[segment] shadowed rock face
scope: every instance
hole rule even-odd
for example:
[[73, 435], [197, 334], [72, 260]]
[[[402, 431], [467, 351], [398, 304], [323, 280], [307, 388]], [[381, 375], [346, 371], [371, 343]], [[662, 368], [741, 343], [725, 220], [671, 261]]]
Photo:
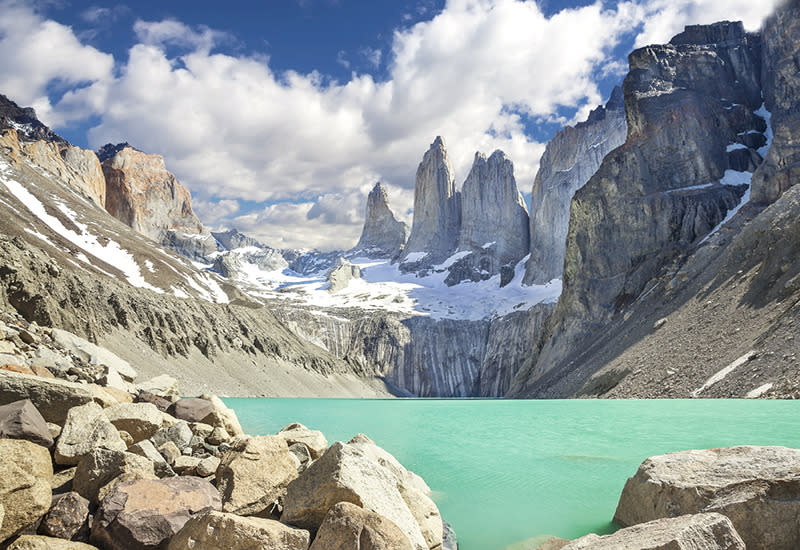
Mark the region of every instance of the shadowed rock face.
[[102, 166], [106, 178], [107, 188], [106, 208], [108, 212], [137, 231], [160, 241], [166, 231], [174, 230], [185, 233], [198, 234], [202, 232], [202, 225], [192, 210], [190, 194], [165, 167], [163, 157], [144, 153], [126, 145], [109, 156], [101, 154], [104, 158]]
[[397, 220], [389, 205], [387, 189], [379, 181], [369, 194], [367, 204], [365, 221], [361, 236], [353, 252], [359, 254], [363, 254], [369, 257], [392, 257], [401, 251], [406, 242], [408, 234], [408, 228], [404, 222]]
[[569, 220], [570, 203], [576, 191], [584, 185], [598, 169], [604, 157], [611, 151], [625, 142], [627, 130], [622, 88], [616, 86], [607, 104], [592, 111], [587, 120], [573, 127], [569, 126], [558, 132], [548, 144], [540, 162], [540, 166], [532, 190], [530, 226], [530, 258], [526, 265], [525, 284], [544, 284], [553, 279], [561, 278], [564, 260]]
[[408, 241], [400, 259], [404, 260], [414, 253], [427, 254], [422, 259], [409, 263], [432, 265], [439, 263], [450, 256], [456, 247], [461, 223], [461, 209], [460, 194], [456, 191], [453, 167], [447, 155], [446, 147], [442, 138], [438, 136], [424, 156], [417, 170], [416, 177], [413, 224]]
[[690, 27], [671, 44], [641, 48], [629, 55], [630, 71], [623, 84], [628, 131], [627, 142], [609, 154], [587, 184], [575, 194], [571, 207], [563, 277], [564, 290], [549, 327], [547, 340], [542, 339], [532, 360], [511, 389], [511, 395], [526, 395], [539, 376], [556, 367], [570, 353], [575, 352], [576, 343], [637, 298], [663, 266], [701, 241], [741, 201], [747, 186], [718, 184], [732, 164], [729, 146], [740, 142], [750, 131], [763, 132], [765, 121], [753, 113], [761, 106], [760, 89], [761, 57], [759, 36], [745, 33], [741, 24], [723, 22], [704, 29]]

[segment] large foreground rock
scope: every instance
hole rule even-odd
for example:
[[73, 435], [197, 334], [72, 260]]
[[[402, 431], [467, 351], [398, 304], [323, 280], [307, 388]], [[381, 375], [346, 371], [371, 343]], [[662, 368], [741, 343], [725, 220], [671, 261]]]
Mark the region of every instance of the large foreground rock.
[[745, 550], [745, 545], [728, 518], [715, 512], [706, 514], [686, 515], [680, 517], [656, 520], [623, 529], [609, 536], [588, 535], [563, 546], [561, 550], [616, 550], [620, 549], [631, 550]]
[[97, 550], [96, 546], [52, 537], [32, 535], [24, 535], [15, 540], [6, 550]]
[[297, 477], [296, 463], [284, 439], [276, 436], [251, 437], [236, 442], [229, 452], [225, 454], [217, 471], [216, 482], [222, 498], [224, 511], [244, 515], [255, 515], [267, 517], [271, 514], [275, 503], [282, 498], [289, 483]]
[[[169, 541], [168, 550], [184, 550], [190, 548], [209, 548], [232, 550], [307, 550], [309, 543], [309, 531], [293, 528], [272, 520], [260, 518], [238, 516], [233, 514], [212, 511], [194, 517]], [[330, 549], [343, 547], [329, 546]]]
[[50, 448], [54, 443], [45, 420], [30, 400], [26, 399], [11, 403], [7, 405], [0, 406], [0, 438], [23, 439]]
[[105, 410], [105, 415], [117, 429], [128, 432], [136, 443], [148, 439], [157, 431], [161, 428], [163, 419], [162, 414], [155, 405], [148, 403], [120, 403]]
[[104, 499], [92, 525], [91, 541], [109, 550], [139, 550], [159, 548], [182, 528], [191, 517], [208, 510], [220, 510], [221, 502], [217, 490], [207, 481], [194, 477], [177, 477], [159, 480], [141, 480], [121, 484]]
[[103, 448], [112, 450], [125, 451], [127, 447], [116, 428], [108, 419], [100, 406], [93, 402], [70, 410], [55, 449], [55, 463], [63, 465], [77, 465], [81, 458], [96, 448]]
[[327, 550], [331, 549], [352, 550], [366, 549], [375, 550], [413, 550], [404, 532], [393, 523], [387, 519], [373, 512], [368, 511], [348, 502], [341, 502], [330, 508], [310, 550]]
[[720, 512], [730, 519], [749, 550], [788, 550], [800, 547], [800, 463], [800, 450], [778, 447], [739, 446], [730, 448], [686, 451], [651, 457], [644, 461], [635, 475], [626, 482], [614, 518], [620, 525], [629, 526], [657, 519], [704, 512]]
[[50, 379], [0, 370], [0, 406], [28, 398], [47, 421], [62, 425], [70, 409], [93, 401], [94, 397], [88, 385], [69, 382], [57, 379]]
[[53, 472], [50, 454], [46, 448], [24, 440], [0, 439], [0, 506], [5, 511], [0, 526], [0, 542], [19, 532], [39, 519], [49, 510], [51, 502], [51, 494], [50, 481], [53, 476]]
[[285, 500], [285, 506], [281, 521], [317, 532], [331, 507], [340, 502], [349, 502], [387, 518], [398, 526], [406, 535], [414, 548], [424, 550], [428, 548], [418, 524], [398, 490], [396, 477], [375, 463], [362, 450], [336, 441], [321, 458], [305, 470], [301, 476], [289, 484]]
[[73, 489], [81, 495], [94, 503], [98, 503], [102, 489], [114, 479], [124, 475], [138, 474], [145, 477], [155, 478], [153, 463], [144, 457], [124, 451], [96, 448], [83, 457], [77, 467], [73, 481]]

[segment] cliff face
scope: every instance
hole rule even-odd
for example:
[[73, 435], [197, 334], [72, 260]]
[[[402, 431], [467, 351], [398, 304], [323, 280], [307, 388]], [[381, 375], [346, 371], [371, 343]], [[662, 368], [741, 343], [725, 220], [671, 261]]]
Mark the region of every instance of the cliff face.
[[355, 248], [350, 251], [354, 255], [365, 255], [369, 257], [393, 258], [404, 248], [408, 234], [408, 228], [404, 222], [397, 220], [389, 205], [387, 189], [379, 181], [369, 194], [366, 209], [365, 221], [360, 238]]
[[109, 213], [135, 230], [156, 240], [160, 241], [165, 232], [172, 230], [198, 235], [202, 230], [202, 225], [192, 210], [190, 194], [166, 168], [162, 157], [158, 155], [146, 154], [126, 145], [105, 158], [102, 165], [106, 180], [107, 190], [106, 208]]
[[608, 153], [625, 142], [627, 132], [622, 88], [616, 87], [606, 105], [593, 110], [586, 121], [573, 127], [569, 126], [558, 132], [548, 144], [540, 162], [540, 167], [534, 182], [531, 202], [530, 233], [530, 257], [526, 265], [524, 284], [543, 284], [562, 276], [569, 222], [569, 210], [572, 197], [595, 173]]
[[414, 270], [414, 266], [438, 264], [449, 257], [456, 248], [461, 222], [461, 209], [460, 194], [456, 191], [453, 167], [447, 155], [445, 144], [441, 137], [437, 137], [424, 156], [417, 170], [414, 200], [414, 216], [411, 231], [405, 248], [400, 258], [401, 262], [407, 262], [408, 270]]
[[[592, 333], [598, 334], [606, 322], [638, 298], [664, 266], [702, 241], [741, 201], [748, 189], [750, 173], [761, 159], [755, 147], [764, 140], [765, 120], [755, 113], [761, 105], [761, 45], [759, 36], [745, 33], [741, 24], [724, 22], [706, 27], [689, 27], [670, 44], [643, 48], [629, 55], [630, 71], [624, 82], [628, 136], [625, 144], [609, 154], [587, 184], [576, 193], [571, 205], [562, 294], [544, 337], [535, 346], [533, 357], [512, 388], [512, 395], [528, 395], [538, 378], [554, 368], [567, 369], [563, 361]], [[761, 134], [761, 140], [752, 140], [753, 134]]]

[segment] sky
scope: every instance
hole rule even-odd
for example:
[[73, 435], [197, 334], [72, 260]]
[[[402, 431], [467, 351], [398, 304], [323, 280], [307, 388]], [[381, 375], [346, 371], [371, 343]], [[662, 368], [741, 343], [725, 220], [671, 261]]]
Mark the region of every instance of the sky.
[[276, 248], [348, 249], [356, 243], [362, 227], [367, 194], [378, 180], [388, 185], [390, 203], [399, 217], [411, 223], [416, 166], [436, 136], [444, 137], [459, 187], [466, 177], [476, 151], [502, 150], [513, 160], [518, 187], [528, 197], [546, 142], [564, 125], [583, 121], [591, 109], [604, 102], [627, 72], [627, 55], [634, 47], [666, 42], [686, 25], [741, 19], [749, 30], [757, 30], [779, 0], [269, 0], [96, 2], [76, 0], [0, 0], [0, 92], [23, 106], [34, 106], [40, 119], [77, 146], [97, 149], [105, 143], [129, 142], [138, 149], [164, 156], [166, 165], [191, 192], [198, 217], [211, 229], [236, 228]]

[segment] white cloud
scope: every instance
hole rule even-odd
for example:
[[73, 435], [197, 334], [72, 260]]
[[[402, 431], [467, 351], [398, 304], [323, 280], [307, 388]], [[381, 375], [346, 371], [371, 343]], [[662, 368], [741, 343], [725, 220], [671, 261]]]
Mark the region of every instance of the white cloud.
[[54, 84], [62, 89], [91, 85], [96, 82], [111, 80], [114, 58], [92, 47], [81, 44], [70, 28], [51, 20], [45, 20], [33, 11], [27, 3], [13, 0], [0, 1], [0, 92], [24, 106], [33, 106], [44, 123], [56, 126], [85, 115], [86, 109], [79, 109], [77, 113], [65, 106], [54, 108], [46, 91]]
[[[564, 120], [560, 107], [580, 118], [603, 100], [594, 81], [595, 75], [621, 75], [626, 67], [611, 53], [623, 38], [640, 28], [638, 40], [664, 42], [688, 23], [723, 18], [744, 18], [749, 28], [757, 27], [773, 0], [741, 0], [625, 0], [612, 7], [601, 1], [546, 18], [534, 0], [450, 0], [436, 16], [427, 2], [418, 4], [431, 18], [395, 32], [390, 51], [365, 48], [359, 52], [370, 63], [387, 67], [386, 81], [354, 72], [346, 82], [336, 82], [321, 74], [275, 73], [265, 57], [220, 54], [231, 37], [207, 27], [190, 27], [179, 21], [135, 22], [138, 41], [114, 76], [110, 57], [80, 44], [68, 29], [6, 0], [17, 14], [0, 11], [0, 32], [16, 34], [0, 39], [0, 87], [27, 105], [44, 102], [49, 81], [93, 84], [66, 94], [47, 120], [57, 122], [93, 113], [101, 121], [88, 136], [93, 146], [126, 140], [143, 149], [164, 155], [168, 166], [192, 191], [201, 214], [220, 224], [229, 222], [276, 246], [350, 247], [359, 238], [366, 194], [378, 179], [389, 185], [393, 208], [402, 216], [411, 206], [416, 166], [436, 135], [444, 136], [459, 184], [466, 178], [475, 151], [504, 150], [514, 162], [517, 182], [523, 192], [529, 192], [544, 146], [526, 134], [525, 120]], [[243, 214], [233, 206], [238, 199], [276, 203], [260, 212]], [[28, 66], [14, 61], [20, 53], [29, 53]], [[349, 61], [341, 51], [338, 62], [349, 68]], [[55, 36], [35, 32], [43, 28], [56, 30]], [[24, 33], [5, 29], [4, 25], [28, 30]], [[56, 55], [51, 48], [70, 53], [68, 57]]]

